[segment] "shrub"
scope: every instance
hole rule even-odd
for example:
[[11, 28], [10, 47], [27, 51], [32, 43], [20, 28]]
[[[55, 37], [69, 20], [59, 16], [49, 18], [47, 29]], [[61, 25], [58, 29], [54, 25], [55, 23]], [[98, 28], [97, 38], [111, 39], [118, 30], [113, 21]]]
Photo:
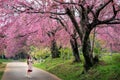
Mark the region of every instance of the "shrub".
[[3, 63], [1, 62], [0, 62], [1, 65]]
[[47, 48], [43, 49], [41, 49], [34, 52], [32, 52], [32, 54], [35, 58], [39, 59], [40, 58], [44, 59], [50, 56], [50, 50]]
[[113, 60], [114, 61], [118, 63], [120, 62], [120, 54], [115, 54], [115, 56], [114, 54], [112, 58]]
[[59, 50], [61, 54], [61, 58], [65, 59], [69, 59], [72, 53], [71, 49], [69, 48], [62, 48]]

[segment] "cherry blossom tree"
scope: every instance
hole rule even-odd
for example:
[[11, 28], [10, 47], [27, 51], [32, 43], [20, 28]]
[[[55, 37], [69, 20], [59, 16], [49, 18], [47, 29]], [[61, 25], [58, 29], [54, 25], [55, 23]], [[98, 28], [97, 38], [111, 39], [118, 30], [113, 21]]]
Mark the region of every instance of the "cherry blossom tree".
[[92, 53], [91, 44], [89, 36], [91, 32], [95, 27], [99, 27], [99, 25], [104, 25], [120, 24], [119, 13], [120, 10], [119, 5], [119, 0], [23, 0], [12, 0], [14, 1], [8, 0], [1, 0], [2, 9], [5, 10], [5, 9], [8, 10], [9, 14], [12, 13], [16, 13], [21, 14], [19, 13], [36, 14], [44, 14], [44, 16], [49, 16], [47, 17], [53, 16], [51, 17], [58, 18], [60, 14], [64, 19], [66, 15], [71, 21], [73, 27], [74, 27], [78, 34], [81, 42], [83, 55], [85, 60], [85, 63], [84, 68], [85, 66], [85, 71], [87, 71], [94, 65], [96, 61], [95, 61]]
[[62, 29], [60, 25], [59, 27], [59, 24], [54, 20], [50, 20], [50, 18], [48, 18], [44, 21], [48, 23], [46, 24], [47, 23], [43, 24], [42, 28], [43, 34], [47, 34], [47, 35], [49, 38], [49, 40], [45, 42], [49, 42], [50, 46], [49, 44], [51, 50], [52, 56], [52, 58], [56, 58], [61, 56], [60, 55], [59, 49], [57, 44], [57, 40], [56, 33]]
[[[51, 17], [51, 18], [56, 19], [62, 25], [65, 31], [68, 33], [69, 36], [71, 38], [69, 40], [70, 40], [71, 48], [72, 48], [73, 54], [75, 58], [74, 62], [80, 62], [81, 60], [80, 61], [79, 50], [78, 50], [78, 42], [77, 43], [78, 35], [75, 29], [74, 29], [74, 27], [71, 26], [72, 24], [70, 24], [71, 23], [69, 18], [67, 19], [67, 18], [65, 18], [66, 20], [63, 19], [60, 15], [59, 17], [61, 17], [62, 19], [61, 19], [57, 17], [57, 18]], [[66, 20], [67, 20], [67, 21]]]

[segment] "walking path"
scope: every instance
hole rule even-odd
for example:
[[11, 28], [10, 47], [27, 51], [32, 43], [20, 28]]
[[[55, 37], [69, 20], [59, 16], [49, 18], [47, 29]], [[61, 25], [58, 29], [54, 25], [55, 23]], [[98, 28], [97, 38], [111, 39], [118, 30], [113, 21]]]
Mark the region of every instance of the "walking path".
[[10, 62], [9, 64], [8, 62], [6, 69], [2, 78], [2, 80], [62, 80], [60, 79], [54, 75], [51, 74], [47, 72], [40, 69], [34, 68], [33, 69], [32, 75], [31, 73], [32, 78], [27, 78], [26, 76], [27, 64], [23, 62]]

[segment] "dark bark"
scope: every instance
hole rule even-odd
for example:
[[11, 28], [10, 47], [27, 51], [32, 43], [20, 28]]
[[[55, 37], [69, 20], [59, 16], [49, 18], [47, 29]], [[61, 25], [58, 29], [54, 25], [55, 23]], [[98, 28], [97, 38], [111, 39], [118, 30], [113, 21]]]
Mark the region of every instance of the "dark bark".
[[75, 59], [74, 62], [81, 62], [79, 54], [77, 42], [75, 38], [71, 38], [73, 39], [70, 39], [70, 41], [73, 53]]
[[57, 45], [56, 41], [54, 37], [55, 37], [55, 34], [58, 29], [58, 27], [56, 30], [48, 31], [47, 35], [51, 38], [53, 38], [51, 42], [51, 47], [50, 45], [51, 49], [50, 48], [51, 52], [52, 58], [59, 58], [60, 57], [60, 53], [58, 48]]
[[57, 46], [56, 41], [54, 38], [51, 43], [51, 50], [52, 58], [56, 58], [60, 57], [60, 53]]
[[[86, 72], [87, 71], [91, 68], [90, 67], [94, 66], [93, 65], [93, 56], [91, 50], [91, 46], [89, 36], [92, 29], [88, 29], [91, 27], [89, 25], [89, 28], [86, 27], [88, 27], [87, 24], [87, 20], [86, 22], [87, 18], [86, 18], [84, 13], [82, 15], [82, 17], [81, 21], [82, 19], [81, 24], [82, 28], [80, 30], [80, 27], [79, 27], [75, 18], [76, 17], [72, 15], [70, 10], [68, 7], [66, 10], [68, 15], [71, 20], [71, 21], [73, 24], [77, 32], [78, 33], [81, 40], [82, 46], [82, 50], [85, 61], [84, 67]], [[83, 10], [83, 12], [86, 12], [84, 10]]]
[[94, 64], [98, 63], [99, 61], [98, 55], [97, 54], [94, 58]]
[[4, 54], [1, 54], [0, 57], [0, 59], [6, 59]]
[[82, 46], [82, 50], [85, 61], [84, 67], [86, 72], [87, 71], [94, 65], [94, 63], [93, 56], [91, 48], [91, 45], [89, 37], [90, 31], [86, 31], [84, 38], [82, 42], [83, 43]]

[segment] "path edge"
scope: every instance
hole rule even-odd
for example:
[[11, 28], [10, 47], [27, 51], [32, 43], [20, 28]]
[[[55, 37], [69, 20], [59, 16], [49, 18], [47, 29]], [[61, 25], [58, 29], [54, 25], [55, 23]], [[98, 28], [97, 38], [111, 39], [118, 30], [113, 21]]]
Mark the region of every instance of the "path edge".
[[5, 74], [5, 73], [7, 70], [8, 63], [4, 63], [2, 64], [6, 64], [3, 75], [2, 74], [1, 80], [3, 80], [3, 78]]
[[34, 68], [42, 71], [49, 74], [53, 77], [57, 79], [58, 80], [63, 80], [61, 79], [55, 75], [51, 73], [40, 68], [34, 67]]

